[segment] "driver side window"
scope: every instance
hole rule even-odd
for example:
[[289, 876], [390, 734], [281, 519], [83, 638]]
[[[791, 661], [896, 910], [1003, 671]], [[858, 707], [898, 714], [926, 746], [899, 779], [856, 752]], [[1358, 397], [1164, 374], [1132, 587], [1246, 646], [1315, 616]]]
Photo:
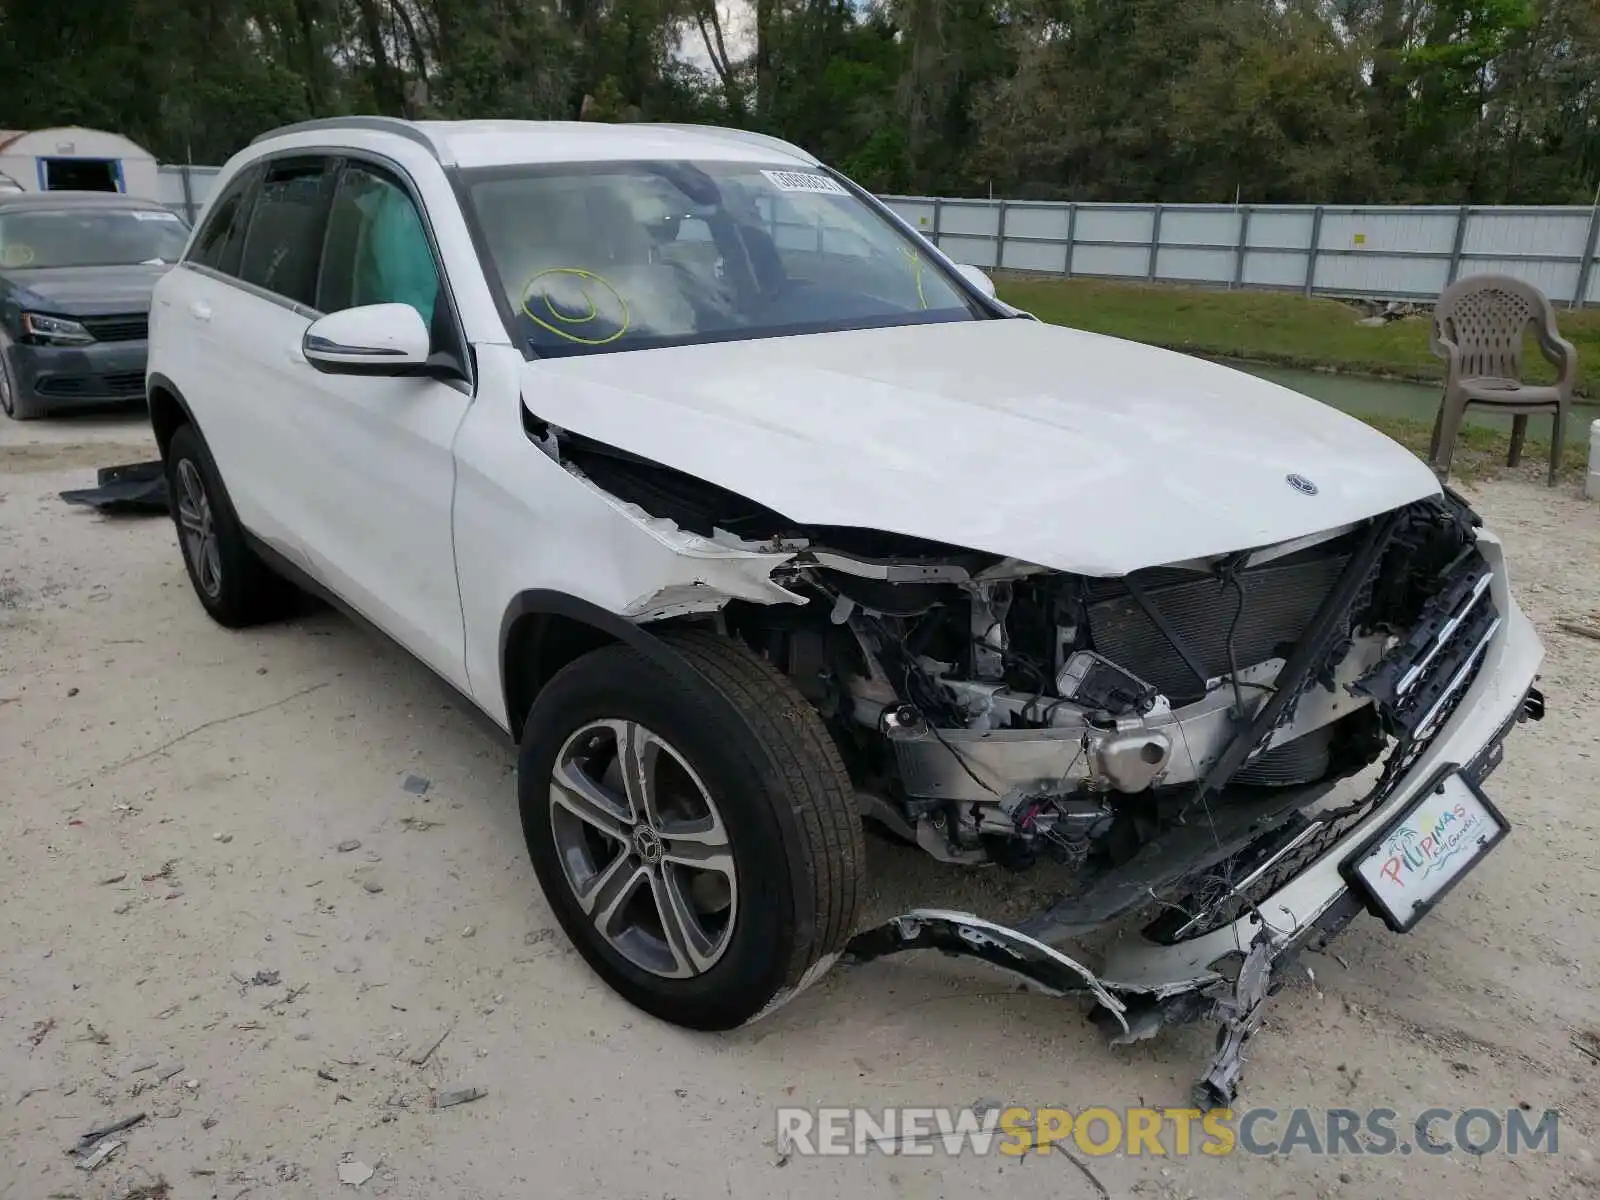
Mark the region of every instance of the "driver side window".
[[441, 279], [422, 220], [407, 191], [385, 173], [366, 165], [349, 164], [342, 173], [332, 203], [315, 305], [323, 314], [378, 303], [404, 303], [413, 307], [432, 330], [441, 304]]

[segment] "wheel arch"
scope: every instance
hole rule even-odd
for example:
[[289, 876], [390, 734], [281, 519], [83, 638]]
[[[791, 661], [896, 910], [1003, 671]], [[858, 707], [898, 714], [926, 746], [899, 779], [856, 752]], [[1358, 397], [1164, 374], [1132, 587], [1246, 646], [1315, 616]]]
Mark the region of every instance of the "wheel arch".
[[[608, 644], [625, 643], [675, 673], [694, 673], [688, 663], [653, 632], [658, 626], [639, 625], [578, 596], [552, 590], [532, 589], [518, 593], [506, 608], [499, 634], [499, 659], [507, 728], [514, 739], [520, 739], [524, 722], [540, 690], [561, 669], [581, 656]], [[661, 626], [681, 627], [681, 622], [661, 622]]]
[[191, 424], [199, 431], [199, 427], [182, 393], [170, 379], [160, 373], [152, 373], [147, 380], [147, 403], [149, 415], [161, 459], [165, 461], [172, 437], [183, 424]]

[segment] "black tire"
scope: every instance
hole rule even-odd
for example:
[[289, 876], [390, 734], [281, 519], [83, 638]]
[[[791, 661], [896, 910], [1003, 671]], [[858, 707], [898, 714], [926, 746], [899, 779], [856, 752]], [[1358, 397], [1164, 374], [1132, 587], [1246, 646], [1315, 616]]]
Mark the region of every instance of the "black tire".
[[9, 345], [0, 344], [0, 411], [15, 421], [33, 420], [45, 415], [47, 410], [28, 399], [18, 394], [15, 377], [9, 362]]
[[[210, 616], [224, 627], [243, 628], [285, 616], [294, 603], [294, 588], [263, 563], [250, 547], [208, 449], [194, 426], [185, 424], [174, 433], [166, 451], [165, 468], [170, 506], [186, 570], [196, 595]], [[187, 483], [197, 479], [209, 516], [209, 527], [215, 539], [215, 578], [198, 566], [193, 544], [186, 533], [183, 515]]]
[[[689, 669], [676, 671], [629, 646], [615, 643], [584, 656], [564, 668], [541, 690], [521, 733], [518, 791], [525, 838], [540, 884], [562, 927], [589, 965], [620, 995], [648, 1013], [675, 1024], [701, 1030], [728, 1030], [756, 1018], [819, 975], [852, 934], [859, 911], [865, 853], [853, 788], [835, 746], [814, 711], [783, 674], [733, 640], [706, 632], [677, 632], [662, 639]], [[580, 905], [561, 858], [552, 822], [551, 776], [563, 747], [574, 734], [600, 719], [638, 722], [670, 744], [704, 784], [722, 818], [739, 882], [725, 949], [710, 968], [685, 978], [666, 978], [637, 966], [602, 935]]]

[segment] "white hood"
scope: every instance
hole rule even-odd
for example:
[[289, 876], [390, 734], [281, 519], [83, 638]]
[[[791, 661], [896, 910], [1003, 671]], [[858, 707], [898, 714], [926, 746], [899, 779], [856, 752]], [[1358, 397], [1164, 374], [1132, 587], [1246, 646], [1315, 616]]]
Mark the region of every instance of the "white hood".
[[[858, 526], [928, 539], [1088, 575], [1120, 575], [1139, 568], [1274, 544], [1346, 524], [1438, 492], [1433, 473], [1405, 449], [1353, 418], [1291, 390], [1201, 359], [1063, 327], [1013, 319], [728, 342], [534, 361], [524, 367], [523, 396], [529, 411], [550, 423], [671, 467], [749, 498], [803, 524]], [[1289, 484], [1290, 474], [1312, 481], [1313, 496]]]

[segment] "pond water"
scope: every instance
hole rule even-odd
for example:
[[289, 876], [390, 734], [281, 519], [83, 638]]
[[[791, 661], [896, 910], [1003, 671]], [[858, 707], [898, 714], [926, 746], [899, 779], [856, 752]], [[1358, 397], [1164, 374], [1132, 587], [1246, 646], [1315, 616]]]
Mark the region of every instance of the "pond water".
[[[1235, 362], [1237, 368], [1301, 392], [1358, 417], [1372, 415], [1402, 417], [1431, 424], [1436, 417], [1443, 385], [1421, 384]], [[1587, 443], [1589, 423], [1600, 418], [1600, 405], [1580, 399], [1569, 412], [1567, 444]], [[1505, 430], [1509, 434], [1512, 418], [1473, 407], [1467, 411], [1468, 423]], [[1549, 438], [1549, 417], [1532, 416], [1527, 427], [1530, 437]]]

